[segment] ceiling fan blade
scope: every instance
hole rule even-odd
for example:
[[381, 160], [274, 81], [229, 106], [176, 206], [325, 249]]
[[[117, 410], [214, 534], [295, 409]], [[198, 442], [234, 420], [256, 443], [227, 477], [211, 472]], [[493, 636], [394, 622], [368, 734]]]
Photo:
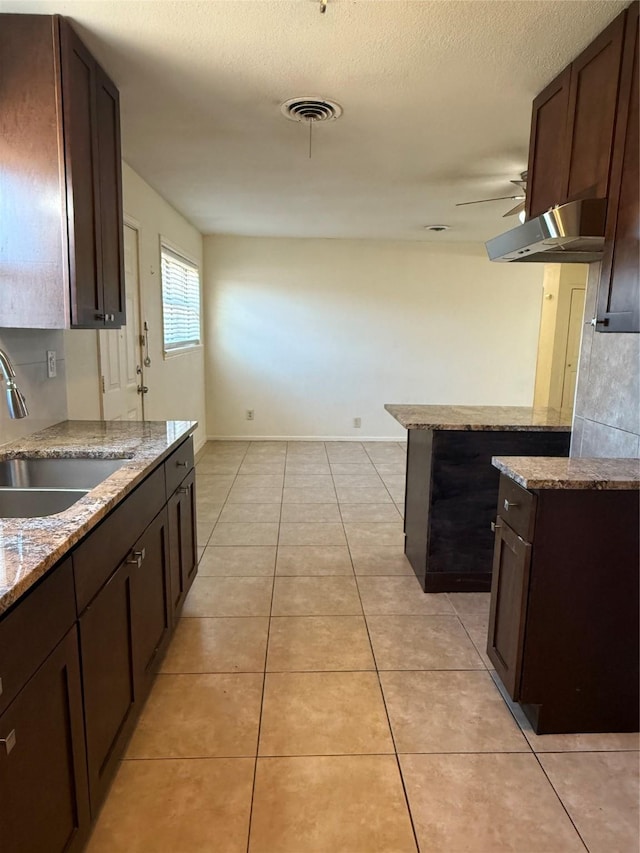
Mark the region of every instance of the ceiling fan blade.
[[500, 197], [459, 203], [454, 206], [462, 206], [487, 202], [503, 200], [521, 200], [525, 197], [521, 195], [511, 195], [513, 196]]
[[503, 213], [503, 218], [514, 215], [518, 215], [520, 213], [525, 210], [525, 201], [523, 200], [517, 205], [508, 211], [504, 215]]

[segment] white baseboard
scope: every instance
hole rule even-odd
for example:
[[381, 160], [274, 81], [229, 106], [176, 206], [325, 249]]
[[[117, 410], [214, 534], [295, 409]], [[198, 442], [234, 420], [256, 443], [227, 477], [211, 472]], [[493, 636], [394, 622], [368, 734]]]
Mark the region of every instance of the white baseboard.
[[298, 441], [331, 442], [335, 441], [346, 442], [389, 442], [404, 443], [403, 437], [394, 436], [386, 437], [376, 436], [363, 436], [359, 437], [349, 436], [301, 436], [297, 435], [293, 436], [255, 435], [248, 436], [236, 435], [214, 435], [207, 437], [207, 441]]

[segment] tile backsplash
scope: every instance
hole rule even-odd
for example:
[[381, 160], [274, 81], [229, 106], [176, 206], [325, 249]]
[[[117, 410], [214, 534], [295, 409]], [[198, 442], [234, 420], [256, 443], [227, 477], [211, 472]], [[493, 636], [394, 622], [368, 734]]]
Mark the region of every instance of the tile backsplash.
[[[16, 371], [18, 387], [25, 396], [29, 412], [29, 417], [14, 420], [10, 418], [6, 403], [4, 382], [0, 380], [0, 445], [43, 428], [67, 419], [66, 365], [64, 355], [64, 332], [56, 330], [9, 329], [2, 328], [0, 332], [0, 346], [9, 357]], [[57, 377], [47, 378], [47, 350], [55, 350], [57, 361]]]

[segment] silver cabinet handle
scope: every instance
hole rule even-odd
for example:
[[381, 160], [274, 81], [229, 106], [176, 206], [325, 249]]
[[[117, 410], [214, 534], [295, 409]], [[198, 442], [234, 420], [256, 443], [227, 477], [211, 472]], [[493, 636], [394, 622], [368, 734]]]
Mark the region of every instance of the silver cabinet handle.
[[143, 547], [143, 549], [139, 551], [133, 551], [132, 559], [128, 559], [126, 562], [127, 564], [136, 565], [139, 569], [146, 556], [146, 551]]
[[494, 532], [499, 529], [503, 526], [498, 523], [492, 521], [490, 524], [492, 532]]
[[511, 502], [507, 499], [505, 497], [504, 503], [504, 507], [505, 511], [509, 511], [509, 509], [514, 507], [518, 507], [520, 505], [516, 502]]
[[186, 468], [188, 465], [187, 461], [176, 461], [176, 466], [179, 467]]
[[179, 487], [176, 491], [180, 494], [188, 494], [189, 492], [189, 488], [187, 487]]
[[0, 738], [0, 744], [4, 744], [7, 756], [11, 753], [16, 744], [16, 734], [15, 729], [10, 731], [6, 738]]

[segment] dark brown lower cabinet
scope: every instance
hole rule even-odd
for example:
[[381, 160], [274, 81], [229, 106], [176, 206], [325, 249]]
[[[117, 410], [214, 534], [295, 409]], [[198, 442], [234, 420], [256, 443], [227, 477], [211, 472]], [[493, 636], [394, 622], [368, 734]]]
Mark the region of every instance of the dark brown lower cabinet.
[[639, 620], [640, 503], [638, 491], [562, 489], [525, 490], [502, 475], [498, 500], [487, 654], [512, 699], [519, 702], [537, 734], [559, 733], [637, 731], [640, 713], [638, 680], [640, 627]]
[[195, 473], [193, 470], [183, 481], [168, 501], [170, 553], [171, 579], [171, 605], [174, 618], [178, 616], [190, 587], [195, 577], [197, 568], [196, 507]]
[[0, 848], [8, 853], [74, 853], [82, 849], [88, 833], [90, 822], [77, 634], [75, 624], [32, 677], [0, 718]]

